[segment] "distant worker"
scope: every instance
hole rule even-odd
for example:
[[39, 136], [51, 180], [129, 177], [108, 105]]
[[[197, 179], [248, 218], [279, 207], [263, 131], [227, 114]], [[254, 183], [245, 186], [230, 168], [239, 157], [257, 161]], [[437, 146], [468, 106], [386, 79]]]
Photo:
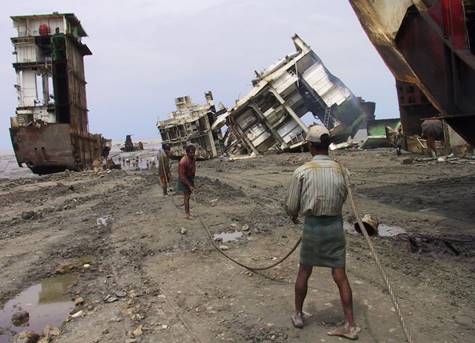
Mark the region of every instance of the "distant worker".
[[190, 208], [190, 200], [191, 194], [194, 190], [194, 181], [196, 170], [196, 164], [195, 157], [196, 149], [194, 145], [188, 145], [185, 150], [186, 150], [186, 154], [182, 157], [179, 163], [178, 167], [177, 192], [184, 193], [184, 205], [185, 209], [186, 219], [191, 219]]
[[443, 130], [443, 125], [441, 120], [437, 119], [427, 119], [422, 122], [421, 126], [422, 136], [427, 142], [428, 154], [433, 157], [437, 157], [437, 154], [435, 140], [442, 140], [444, 135]]
[[168, 189], [171, 179], [170, 165], [171, 149], [170, 145], [166, 144], [162, 144], [162, 150], [160, 150], [157, 157], [159, 169], [158, 168], [159, 173], [160, 181], [163, 191], [163, 195], [168, 195]]
[[306, 138], [310, 152], [313, 157], [311, 161], [296, 169], [292, 177], [286, 204], [286, 210], [294, 223], [298, 223], [298, 216], [300, 212], [305, 217], [300, 254], [300, 264], [295, 285], [295, 313], [290, 317], [295, 328], [303, 328], [304, 324], [303, 304], [307, 294], [308, 282], [314, 266], [331, 268], [334, 281], [338, 287], [345, 318], [345, 324], [327, 333], [331, 336], [338, 336], [357, 340], [360, 329], [354, 324], [353, 311], [352, 291], [346, 273], [346, 245], [342, 214], [342, 208], [347, 196], [347, 191], [341, 166], [330, 158], [328, 150], [331, 141], [329, 132], [324, 126], [316, 125], [310, 127]]
[[403, 138], [402, 129], [403, 128], [399, 127], [396, 134], [395, 139], [395, 143], [396, 153], [398, 157], [399, 155], [400, 157], [401, 153]]

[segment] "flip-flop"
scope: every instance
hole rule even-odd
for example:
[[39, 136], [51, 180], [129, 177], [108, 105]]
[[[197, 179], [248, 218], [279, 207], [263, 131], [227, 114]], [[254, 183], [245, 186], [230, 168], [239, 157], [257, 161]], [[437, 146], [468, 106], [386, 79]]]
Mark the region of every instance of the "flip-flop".
[[343, 325], [343, 327], [338, 327], [332, 330], [327, 333], [329, 336], [336, 336], [346, 338], [350, 340], [357, 340], [358, 338], [358, 334], [361, 330], [359, 327], [355, 326], [351, 327], [348, 333], [346, 329]]

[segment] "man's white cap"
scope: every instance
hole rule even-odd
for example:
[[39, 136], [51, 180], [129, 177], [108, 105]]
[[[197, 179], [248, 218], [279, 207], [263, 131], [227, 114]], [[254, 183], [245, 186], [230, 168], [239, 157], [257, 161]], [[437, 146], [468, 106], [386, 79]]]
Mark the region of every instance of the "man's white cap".
[[322, 135], [326, 135], [330, 136], [330, 133], [327, 128], [321, 125], [314, 125], [310, 127], [309, 128], [309, 129], [306, 136], [306, 141], [309, 142], [317, 143], [321, 143], [321, 137]]

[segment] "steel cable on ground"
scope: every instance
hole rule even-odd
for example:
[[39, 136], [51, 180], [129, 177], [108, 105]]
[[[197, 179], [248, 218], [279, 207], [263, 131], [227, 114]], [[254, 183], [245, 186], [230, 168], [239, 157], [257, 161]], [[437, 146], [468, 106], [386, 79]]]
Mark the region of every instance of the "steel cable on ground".
[[[369, 247], [372, 256], [378, 268], [389, 294], [405, 337], [408, 343], [415, 343], [412, 337], [403, 315], [400, 306], [392, 286], [375, 250], [357, 209], [353, 196], [350, 179], [348, 173], [341, 163], [337, 161], [342, 171], [352, 210], [357, 220], [358, 224]], [[282, 258], [276, 262], [268, 266], [262, 267], [252, 267], [238, 261], [221, 250], [216, 244], [207, 226], [199, 216], [196, 216], [208, 237], [213, 247], [222, 255], [234, 263], [242, 267], [251, 271], [261, 271], [271, 269], [285, 261], [297, 248], [301, 241], [301, 236], [297, 241], [291, 250]], [[172, 197], [173, 203], [178, 210], [178, 207]]]
[[[240, 262], [226, 253], [216, 244], [212, 235], [208, 227], [200, 217], [196, 216], [206, 234], [214, 249], [226, 258], [238, 265], [246, 269], [254, 272], [257, 271], [263, 271], [271, 269], [284, 262], [287, 258], [291, 256], [292, 254], [297, 248], [301, 242], [301, 237], [298, 239], [292, 248], [286, 255], [270, 265], [266, 266], [250, 266]], [[181, 209], [174, 201], [173, 197], [171, 197], [173, 203], [176, 208]]]
[[[217, 246], [211, 233], [208, 227], [198, 215], [197, 217], [202, 227], [206, 233], [213, 247], [221, 254], [226, 258], [238, 265], [242, 267], [251, 271], [263, 271], [271, 269], [285, 261], [297, 248], [301, 241], [301, 237], [297, 240], [293, 247], [284, 257], [280, 259], [276, 262], [268, 266], [262, 267], [253, 267], [243, 264], [227, 254], [221, 249]], [[165, 177], [166, 187], [168, 190], [169, 181], [168, 177], [163, 166], [163, 170]], [[179, 210], [179, 208], [172, 197], [172, 201], [175, 207]]]

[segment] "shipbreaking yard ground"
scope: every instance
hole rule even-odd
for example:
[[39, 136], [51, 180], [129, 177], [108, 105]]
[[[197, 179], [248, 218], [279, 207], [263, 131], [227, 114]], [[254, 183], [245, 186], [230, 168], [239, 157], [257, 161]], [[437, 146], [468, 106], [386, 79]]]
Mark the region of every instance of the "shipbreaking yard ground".
[[[75, 276], [66, 296], [72, 299], [80, 297], [85, 301], [73, 310], [76, 318], [69, 318], [61, 327], [61, 333], [52, 342], [336, 342], [340, 339], [326, 336], [327, 329], [342, 319], [337, 290], [327, 269], [317, 269], [312, 277], [305, 311], [312, 314], [303, 330], [294, 329], [288, 319], [293, 307], [293, 282], [296, 274], [298, 254], [293, 255], [281, 265], [265, 273], [267, 278], [253, 274], [234, 265], [213, 250], [197, 220], [187, 222], [169, 198], [162, 196], [157, 175], [149, 171], [135, 172], [114, 171], [104, 172], [61, 173], [42, 177], [1, 180], [0, 259], [0, 307], [25, 289], [60, 272]], [[356, 187], [356, 198], [361, 212], [375, 214], [382, 224], [404, 228], [408, 235], [372, 239], [399, 297], [403, 312], [417, 342], [470, 342], [475, 334], [474, 205], [475, 165], [468, 161], [458, 164], [427, 162], [401, 163], [408, 156], [397, 158], [388, 150], [338, 151], [337, 156], [349, 168]], [[220, 243], [227, 246], [229, 254], [251, 265], [266, 265], [285, 254], [299, 236], [300, 229], [290, 223], [282, 208], [288, 180], [294, 169], [308, 159], [307, 154], [279, 154], [232, 162], [213, 160], [200, 162], [197, 171], [197, 191], [192, 201], [192, 212], [200, 216], [214, 233], [242, 231], [242, 238], [234, 242]], [[363, 237], [348, 234], [348, 272], [353, 286], [356, 317], [361, 329], [360, 342], [404, 342], [403, 336], [390, 301]], [[350, 208], [345, 204], [345, 221], [352, 222]]]

